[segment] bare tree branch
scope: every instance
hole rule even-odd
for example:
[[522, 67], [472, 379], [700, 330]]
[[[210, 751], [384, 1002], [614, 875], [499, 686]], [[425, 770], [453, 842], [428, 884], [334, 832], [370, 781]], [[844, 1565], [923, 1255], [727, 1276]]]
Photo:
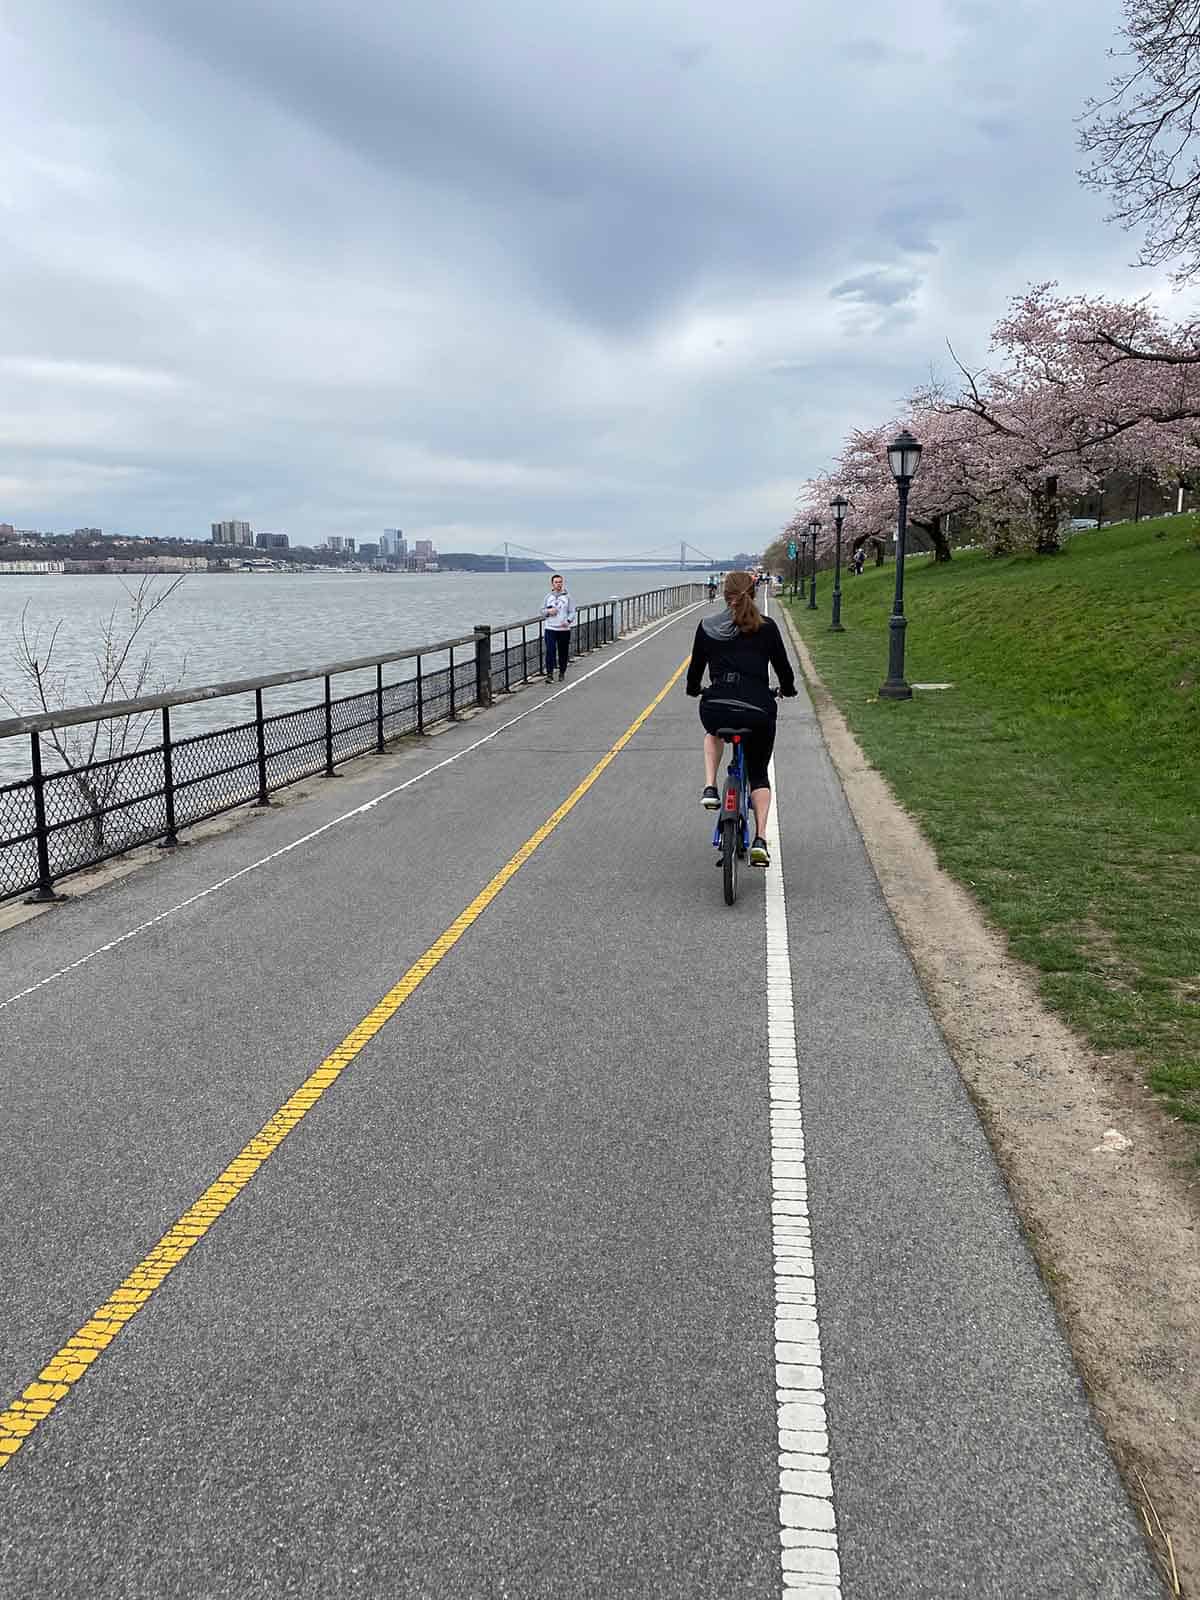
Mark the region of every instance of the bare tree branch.
[[1131, 63], [1111, 81], [1105, 98], [1088, 102], [1084, 113], [1093, 119], [1082, 129], [1078, 143], [1092, 161], [1079, 175], [1086, 186], [1108, 193], [1114, 206], [1109, 220], [1147, 230], [1139, 261], [1146, 266], [1177, 262], [1173, 276], [1178, 283], [1188, 282], [1200, 275], [1200, 151], [1196, 140], [1200, 108], [1200, 0], [1125, 0], [1125, 23], [1121, 31], [1128, 48], [1124, 55]]
[[[81, 702], [99, 705], [139, 697], [149, 687], [159, 693], [170, 686], [153, 678], [154, 647], [148, 644], [131, 665], [134, 647], [155, 614], [176, 591], [186, 575], [179, 576], [159, 591], [150, 577], [144, 577], [134, 590], [122, 585], [129, 602], [127, 620], [122, 624], [117, 603], [100, 625], [94, 655], [95, 685], [82, 685], [54, 663], [63, 623], [56, 621], [44, 646], [42, 627], [30, 628], [27, 603], [21, 614], [15, 664], [20, 679], [28, 685], [42, 712], [49, 714]], [[89, 813], [94, 843], [99, 847], [104, 841], [104, 808], [122, 781], [119, 757], [135, 754], [144, 744], [154, 720], [152, 715], [101, 719], [78, 727], [48, 730], [41, 735], [72, 780]], [[0, 688], [0, 700], [19, 715], [23, 709]], [[186, 670], [186, 657], [174, 682], [178, 684]]]

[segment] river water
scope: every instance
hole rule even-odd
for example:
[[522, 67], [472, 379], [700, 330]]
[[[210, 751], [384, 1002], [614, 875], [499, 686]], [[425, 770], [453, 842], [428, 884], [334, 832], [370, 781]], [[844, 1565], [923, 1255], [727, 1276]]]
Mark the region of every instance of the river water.
[[[478, 623], [498, 624], [536, 614], [549, 587], [549, 574], [393, 574], [345, 573], [231, 574], [189, 574], [148, 625], [138, 641], [152, 656], [152, 680], [143, 692], [214, 683], [309, 667], [424, 644], [470, 632]], [[19, 668], [22, 613], [29, 636], [40, 634], [43, 653], [53, 630], [59, 628], [52, 662], [61, 705], [89, 704], [99, 697], [96, 658], [102, 624], [115, 609], [119, 628], [128, 612], [128, 594], [141, 580], [113, 575], [0, 575], [0, 718], [39, 709], [35, 693]], [[568, 585], [577, 606], [701, 578], [667, 570], [628, 569], [568, 574]], [[252, 704], [237, 697], [179, 709], [171, 718], [180, 735], [253, 716]], [[29, 774], [28, 736], [0, 742], [0, 783]], [[311, 703], [321, 698], [320, 683], [303, 683], [269, 691], [268, 712]], [[374, 684], [374, 673], [360, 682], [349, 676], [336, 680], [338, 693]]]

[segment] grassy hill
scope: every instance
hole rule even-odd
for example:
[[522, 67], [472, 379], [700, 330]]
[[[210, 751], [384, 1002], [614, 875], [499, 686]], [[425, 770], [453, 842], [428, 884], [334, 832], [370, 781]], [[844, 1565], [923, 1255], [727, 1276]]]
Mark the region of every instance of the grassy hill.
[[995, 558], [963, 551], [945, 566], [920, 557], [906, 564], [907, 676], [910, 683], [952, 682], [948, 691], [918, 690], [912, 702], [881, 702], [875, 697], [887, 667], [887, 623], [895, 580], [892, 564], [843, 579], [844, 636], [827, 633], [832, 574], [819, 574], [817, 614], [797, 605], [792, 612], [821, 673], [864, 749], [923, 827], [947, 870], [972, 889], [1020, 956], [1040, 970], [1042, 996], [1099, 1050], [1136, 1064], [1171, 1114], [1195, 1126], [1200, 1153], [1200, 558], [1198, 518], [1167, 517], [1075, 535], [1060, 556]]

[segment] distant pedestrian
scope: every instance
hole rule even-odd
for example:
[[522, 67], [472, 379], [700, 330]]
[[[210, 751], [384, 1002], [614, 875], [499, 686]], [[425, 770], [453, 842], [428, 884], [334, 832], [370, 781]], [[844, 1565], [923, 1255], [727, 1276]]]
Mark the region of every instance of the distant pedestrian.
[[547, 682], [552, 682], [556, 663], [560, 682], [564, 677], [568, 663], [571, 632], [576, 622], [576, 609], [561, 574], [553, 574], [551, 581], [551, 590], [543, 604], [545, 653], [545, 670]]
[[852, 570], [855, 575], [862, 575], [865, 567], [865, 552], [864, 547], [860, 545], [854, 552], [851, 563]]
[[707, 597], [710, 602], [716, 599], [717, 587], [716, 576], [710, 576], [707, 585]]

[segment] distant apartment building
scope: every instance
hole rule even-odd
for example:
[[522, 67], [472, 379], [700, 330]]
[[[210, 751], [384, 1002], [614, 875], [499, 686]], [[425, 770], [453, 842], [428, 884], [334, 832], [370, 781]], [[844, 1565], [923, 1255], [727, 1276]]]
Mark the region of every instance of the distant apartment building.
[[70, 574], [97, 573], [143, 574], [205, 572], [210, 566], [206, 557], [155, 556], [143, 558], [66, 559], [59, 568]]
[[14, 536], [14, 526], [10, 523], [4, 522], [0, 524], [0, 542], [11, 540]]
[[402, 562], [408, 557], [408, 542], [401, 529], [384, 529], [380, 542], [380, 553], [384, 558]]
[[97, 541], [102, 538], [102, 529], [98, 527], [80, 527], [74, 529], [74, 538], [80, 540], [87, 542]]
[[211, 524], [212, 543], [219, 545], [253, 547], [255, 542], [253, 532], [248, 521], [230, 520]]
[[358, 547], [358, 554], [360, 559], [365, 560], [374, 560], [380, 555], [380, 548], [378, 544], [374, 542], [362, 542]]
[[255, 547], [262, 550], [287, 550], [289, 546], [289, 536], [285, 534], [273, 533], [260, 533], [255, 536]]
[[421, 539], [414, 542], [413, 549], [413, 557], [418, 562], [428, 564], [436, 563], [437, 555], [431, 540]]

